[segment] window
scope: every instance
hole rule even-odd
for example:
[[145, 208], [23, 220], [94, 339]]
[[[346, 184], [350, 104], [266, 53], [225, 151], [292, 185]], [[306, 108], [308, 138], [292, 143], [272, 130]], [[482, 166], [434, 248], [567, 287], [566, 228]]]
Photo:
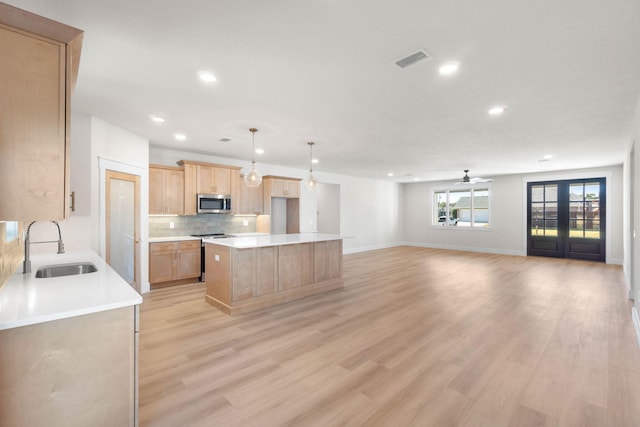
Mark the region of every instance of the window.
[[435, 205], [434, 225], [464, 227], [488, 227], [490, 215], [489, 202], [489, 188], [479, 188], [477, 189], [451, 190], [439, 191], [434, 193], [434, 207]]
[[[0, 227], [4, 226], [4, 241], [9, 242], [15, 240], [18, 236], [18, 222], [14, 221], [7, 222], [0, 222]], [[2, 240], [2, 230], [0, 230], [0, 243]]]

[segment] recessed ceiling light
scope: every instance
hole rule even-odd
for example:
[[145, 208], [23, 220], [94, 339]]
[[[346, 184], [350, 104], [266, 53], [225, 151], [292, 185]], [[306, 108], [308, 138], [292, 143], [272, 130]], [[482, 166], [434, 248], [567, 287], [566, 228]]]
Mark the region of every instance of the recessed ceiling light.
[[439, 69], [439, 73], [444, 76], [448, 76], [454, 74], [459, 70], [460, 66], [460, 62], [456, 61], [449, 61], [441, 66]]
[[319, 159], [315, 158], [313, 158], [312, 161], [313, 164], [317, 164], [319, 163]]
[[419, 181], [419, 178], [418, 177], [414, 177], [413, 180], [415, 181]]
[[255, 151], [256, 154], [264, 154], [265, 150], [264, 152], [264, 149], [260, 148], [256, 148]]
[[493, 107], [487, 112], [491, 115], [495, 116], [503, 114], [507, 108], [507, 106], [503, 105], [498, 105]]
[[394, 173], [390, 172], [387, 174], [389, 177], [393, 177], [394, 175]]
[[181, 141], [185, 141], [187, 139], [186, 135], [185, 135], [181, 133], [174, 133], [173, 135], [176, 140]]
[[158, 123], [164, 123], [165, 121], [166, 120], [162, 117], [157, 116], [153, 115], [150, 116], [150, 117], [153, 122]]
[[200, 71], [198, 74], [200, 79], [204, 82], [207, 83], [211, 83], [216, 81], [217, 80], [215, 76], [210, 72], [206, 71]]
[[554, 156], [550, 154], [546, 154], [548, 155], [544, 155], [543, 158], [547, 160], [549, 160], [553, 158]]

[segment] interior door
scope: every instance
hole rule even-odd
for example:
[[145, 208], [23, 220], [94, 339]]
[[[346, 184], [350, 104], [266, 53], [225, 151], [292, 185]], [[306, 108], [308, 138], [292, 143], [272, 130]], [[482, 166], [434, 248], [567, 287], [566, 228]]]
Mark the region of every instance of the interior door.
[[106, 262], [140, 293], [140, 271], [139, 264], [140, 254], [139, 250], [140, 236], [139, 226], [140, 192], [140, 176], [110, 170], [106, 170]]
[[531, 255], [590, 260], [604, 262], [606, 258], [605, 247], [606, 201], [606, 178], [596, 179], [565, 180], [557, 181], [533, 182], [528, 184], [528, 211], [527, 224], [528, 232], [527, 253]]

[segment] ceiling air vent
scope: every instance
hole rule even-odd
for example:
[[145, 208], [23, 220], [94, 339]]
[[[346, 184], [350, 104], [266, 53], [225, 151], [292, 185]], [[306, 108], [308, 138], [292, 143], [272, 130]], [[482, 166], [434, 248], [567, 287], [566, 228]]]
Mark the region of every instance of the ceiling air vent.
[[405, 68], [421, 61], [428, 61], [433, 59], [433, 56], [427, 52], [423, 49], [422, 49], [407, 56], [402, 58], [395, 61], [395, 64], [401, 68]]
[[232, 140], [229, 138], [224, 137], [219, 140], [221, 142], [228, 142]]

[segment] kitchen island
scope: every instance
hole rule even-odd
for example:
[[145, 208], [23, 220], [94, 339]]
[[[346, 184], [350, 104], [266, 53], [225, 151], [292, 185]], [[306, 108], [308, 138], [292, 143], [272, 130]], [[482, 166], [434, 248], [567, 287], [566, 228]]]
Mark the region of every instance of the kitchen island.
[[342, 287], [342, 237], [337, 235], [314, 233], [300, 233], [294, 234], [238, 237], [222, 239], [204, 239], [207, 294], [206, 301], [228, 314], [247, 313]]

